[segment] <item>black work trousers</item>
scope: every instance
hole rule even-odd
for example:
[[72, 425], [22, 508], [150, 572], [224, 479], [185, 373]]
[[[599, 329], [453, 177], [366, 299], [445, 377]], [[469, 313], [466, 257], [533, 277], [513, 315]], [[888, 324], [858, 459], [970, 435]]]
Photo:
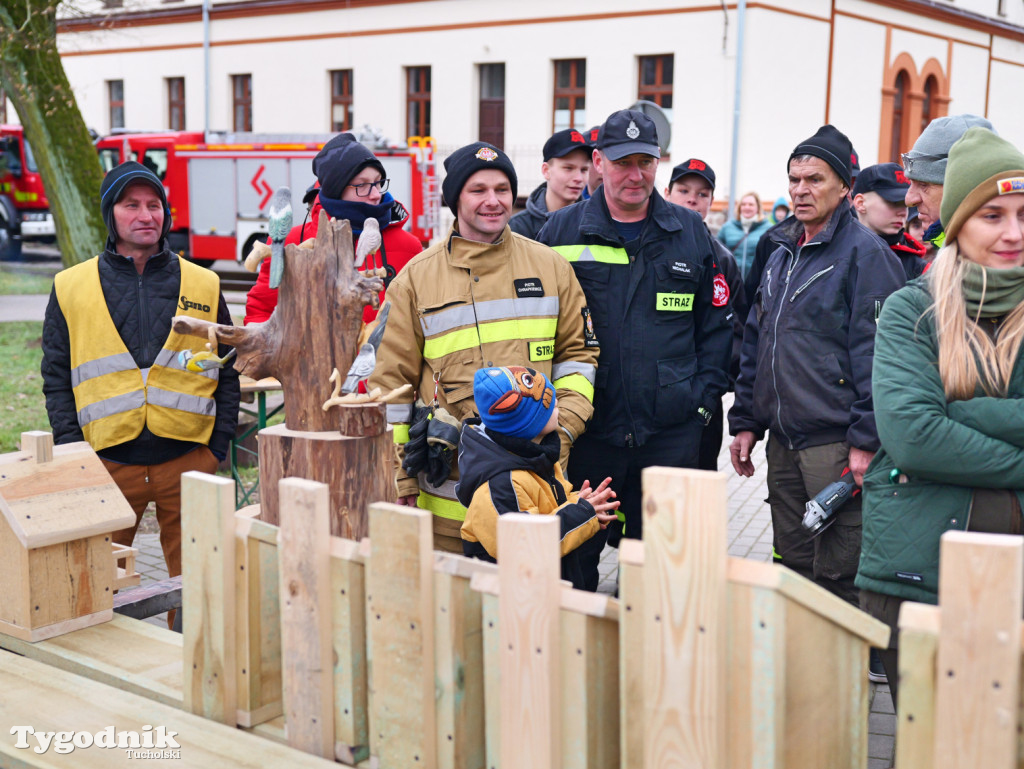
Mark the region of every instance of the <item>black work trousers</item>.
[[703, 425], [693, 421], [658, 432], [640, 446], [629, 447], [612, 445], [584, 434], [575, 442], [569, 456], [569, 479], [575, 489], [579, 489], [584, 480], [588, 480], [595, 489], [607, 476], [612, 478], [611, 486], [620, 502], [620, 517], [625, 519], [624, 527], [614, 523], [578, 548], [586, 589], [596, 590], [598, 578], [597, 565], [606, 542], [616, 546], [621, 537], [642, 539], [642, 497], [641, 474], [643, 469], [650, 466], [661, 466], [697, 468]]
[[855, 606], [859, 606], [858, 591], [853, 582], [859, 563], [861, 539], [861, 495], [857, 494], [841, 507], [834, 523], [813, 540], [802, 524], [807, 502], [827, 486], [838, 479], [848, 463], [849, 444], [842, 442], [821, 445], [798, 450], [788, 450], [776, 437], [770, 437], [767, 448], [768, 501], [771, 509], [775, 551], [782, 564], [812, 580]]

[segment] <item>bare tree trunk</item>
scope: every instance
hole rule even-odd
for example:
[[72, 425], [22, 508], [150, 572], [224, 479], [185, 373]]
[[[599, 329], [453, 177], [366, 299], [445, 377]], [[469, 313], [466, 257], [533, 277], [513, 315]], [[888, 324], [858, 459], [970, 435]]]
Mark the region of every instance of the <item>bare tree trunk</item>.
[[0, 0], [0, 82], [17, 111], [36, 159], [53, 215], [63, 263], [66, 267], [96, 255], [102, 248], [107, 234], [100, 210], [99, 188], [103, 176], [96, 152], [68, 81], [56, 45], [56, 0]]

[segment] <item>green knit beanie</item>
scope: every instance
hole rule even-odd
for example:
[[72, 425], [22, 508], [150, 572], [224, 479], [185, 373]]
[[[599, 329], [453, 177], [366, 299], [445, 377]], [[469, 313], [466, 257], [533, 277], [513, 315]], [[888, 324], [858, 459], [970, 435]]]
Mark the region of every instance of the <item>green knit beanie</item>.
[[1009, 142], [987, 129], [973, 126], [951, 147], [946, 168], [942, 202], [940, 211], [947, 242], [955, 237], [964, 223], [985, 203], [998, 195], [1024, 193], [1024, 155]]

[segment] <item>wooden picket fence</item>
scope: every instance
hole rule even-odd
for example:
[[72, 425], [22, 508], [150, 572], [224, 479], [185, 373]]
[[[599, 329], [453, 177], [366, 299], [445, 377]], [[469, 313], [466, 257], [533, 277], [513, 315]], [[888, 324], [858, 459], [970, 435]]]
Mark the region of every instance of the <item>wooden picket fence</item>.
[[193, 472], [183, 477], [184, 708], [217, 721], [245, 725], [306, 752], [352, 764], [368, 758], [378, 767], [592, 768], [611, 767], [863, 767], [867, 766], [868, 645], [884, 643], [888, 629], [839, 599], [780, 566], [727, 557], [725, 475], [654, 467], [644, 473], [645, 542], [622, 543], [620, 599], [576, 591], [560, 581], [557, 519], [508, 513], [499, 522], [499, 566], [433, 551], [430, 513], [386, 503], [370, 506], [370, 537], [360, 543], [330, 537], [327, 487], [304, 479], [282, 479], [279, 529], [234, 508], [230, 482]]
[[1022, 607], [1024, 603], [1024, 537], [948, 531], [941, 541], [939, 606], [905, 603], [900, 611], [900, 682], [897, 727], [896, 769], [947, 769], [967, 767], [1006, 769], [1024, 767], [1024, 705], [1022, 698]]

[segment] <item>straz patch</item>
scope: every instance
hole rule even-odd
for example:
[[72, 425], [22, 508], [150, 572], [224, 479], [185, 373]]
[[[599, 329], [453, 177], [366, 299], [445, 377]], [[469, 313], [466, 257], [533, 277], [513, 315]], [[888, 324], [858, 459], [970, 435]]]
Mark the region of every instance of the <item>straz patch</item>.
[[592, 348], [600, 347], [600, 345], [595, 333], [591, 313], [588, 307], [584, 307], [581, 311], [583, 318], [583, 328], [585, 347]]
[[656, 293], [656, 311], [692, 311], [692, 307], [694, 294], [690, 293], [685, 294], [679, 293]]
[[532, 361], [541, 361], [550, 360], [554, 358], [555, 344], [553, 340], [529, 342], [529, 359]]
[[1014, 177], [997, 181], [998, 193], [1000, 195], [1024, 192], [1024, 177]]
[[514, 285], [517, 297], [544, 296], [544, 290], [540, 278], [532, 277], [534, 278], [527, 278], [514, 280]]
[[716, 307], [720, 307], [724, 306], [728, 303], [730, 295], [729, 287], [727, 281], [722, 273], [717, 273], [713, 280], [713, 299], [712, 304]]

